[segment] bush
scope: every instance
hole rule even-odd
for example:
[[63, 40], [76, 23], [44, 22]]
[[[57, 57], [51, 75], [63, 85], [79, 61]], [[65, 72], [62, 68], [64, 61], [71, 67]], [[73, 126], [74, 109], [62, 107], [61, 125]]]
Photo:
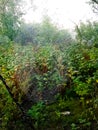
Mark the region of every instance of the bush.
[[[1, 73], [6, 80], [7, 84], [10, 86], [10, 90], [13, 94], [18, 103], [22, 106], [25, 111], [34, 121], [35, 129], [48, 129], [48, 128], [56, 130], [59, 129], [63, 130], [68, 128], [69, 130], [74, 129], [86, 129], [89, 127], [90, 130], [93, 125], [97, 129], [96, 125], [98, 120], [96, 116], [98, 107], [98, 87], [97, 89], [98, 83], [98, 60], [97, 56], [98, 52], [98, 48], [94, 47], [90, 48], [84, 44], [74, 43], [64, 47], [57, 45], [48, 45], [44, 46], [40, 45], [34, 46], [31, 45], [25, 46], [9, 44], [9, 46], [5, 44], [0, 46], [0, 67]], [[24, 125], [21, 117], [21, 112], [16, 106], [6, 89], [4, 85], [0, 82], [1, 87], [0, 92], [0, 96], [2, 103], [0, 104], [1, 116], [1, 128], [4, 129], [11, 129], [9, 128], [17, 129], [18, 127], [22, 129], [27, 129], [28, 123]], [[68, 115], [63, 115], [67, 112], [71, 114]]]

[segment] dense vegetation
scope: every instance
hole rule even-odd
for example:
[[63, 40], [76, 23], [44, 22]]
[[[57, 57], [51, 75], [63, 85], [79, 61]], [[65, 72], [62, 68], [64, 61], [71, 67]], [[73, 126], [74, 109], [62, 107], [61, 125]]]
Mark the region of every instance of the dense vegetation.
[[[11, 20], [14, 24], [15, 17], [11, 13], [12, 10], [5, 10], [5, 15], [0, 15], [1, 20], [0, 29], [2, 30], [0, 34], [0, 102], [0, 129], [5, 130], [44, 130], [97, 130], [98, 128], [98, 69], [98, 37], [97, 39], [98, 31], [98, 23], [94, 22], [80, 23], [80, 25], [76, 26], [75, 33], [75, 39], [66, 29], [60, 29], [56, 26], [51, 23], [50, 19], [46, 17], [41, 24], [27, 24], [22, 22], [20, 27], [14, 28], [14, 26], [19, 25], [17, 20], [14, 25], [7, 21]], [[13, 10], [13, 7], [17, 4], [13, 3], [6, 4], [7, 8], [11, 6]], [[6, 14], [10, 15], [9, 19], [5, 19]], [[5, 4], [6, 0], [4, 2], [0, 0], [1, 4]], [[7, 24], [6, 25], [4, 21], [8, 23]], [[16, 7], [18, 7], [18, 2]], [[11, 28], [8, 27], [11, 26]]]

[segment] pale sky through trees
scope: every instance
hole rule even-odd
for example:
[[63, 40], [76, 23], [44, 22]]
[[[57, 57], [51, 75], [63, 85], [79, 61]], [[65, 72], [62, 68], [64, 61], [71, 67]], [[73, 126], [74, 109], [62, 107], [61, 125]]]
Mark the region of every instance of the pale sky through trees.
[[[33, 9], [31, 9], [27, 10], [27, 15], [25, 16], [26, 22], [41, 22], [42, 19], [44, 15], [48, 15], [52, 20], [55, 23], [59, 26], [61, 27], [68, 28], [73, 28], [75, 22], [77, 25], [80, 21], [85, 22], [88, 20], [92, 21], [96, 20], [98, 16], [95, 14], [94, 14], [90, 5], [85, 2], [87, 2], [90, 0], [33, 0], [33, 7], [34, 5]], [[28, 4], [27, 8], [31, 5], [30, 1], [32, 0], [26, 0]]]

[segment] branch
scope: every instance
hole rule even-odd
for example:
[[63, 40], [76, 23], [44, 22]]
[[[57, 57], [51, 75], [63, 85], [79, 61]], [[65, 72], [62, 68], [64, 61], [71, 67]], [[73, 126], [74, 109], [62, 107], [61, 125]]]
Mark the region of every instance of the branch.
[[5, 79], [0, 75], [0, 79], [5, 86], [10, 96], [13, 100], [17, 106], [21, 111], [23, 116], [22, 117], [26, 123], [28, 123], [32, 129], [33, 130], [35, 130], [34, 126], [32, 124], [34, 123], [31, 123], [32, 120], [30, 116], [28, 116], [22, 107], [17, 101], [14, 97], [14, 96], [11, 92], [9, 87], [6, 83]]
[[91, 1], [95, 3], [98, 4], [98, 1], [96, 0], [93, 0]]
[[76, 24], [75, 22], [71, 20], [71, 21], [75, 26], [75, 28], [79, 36], [80, 40], [80, 43], [82, 41], [82, 37], [81, 30], [80, 31], [78, 24], [77, 26], [77, 22]]
[[0, 75], [0, 80], [2, 81], [6, 88], [10, 96], [18, 107], [22, 112], [23, 113], [25, 113], [22, 107], [21, 106], [14, 97], [14, 96], [11, 92], [9, 87], [6, 83], [4, 78]]

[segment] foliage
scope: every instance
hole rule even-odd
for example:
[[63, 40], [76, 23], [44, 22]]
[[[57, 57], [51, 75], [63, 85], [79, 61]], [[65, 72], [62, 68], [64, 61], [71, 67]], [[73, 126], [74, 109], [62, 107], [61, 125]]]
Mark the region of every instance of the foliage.
[[59, 29], [56, 25], [53, 24], [49, 18], [45, 17], [42, 22], [43, 23], [37, 24], [28, 24], [24, 23], [21, 27], [20, 30], [17, 35], [15, 39], [13, 39], [17, 42], [22, 44], [23, 45], [30, 43], [32, 43], [36, 45], [39, 44], [43, 45], [48, 44], [68, 44], [73, 41], [72, 37], [68, 30], [63, 29]]
[[37, 38], [39, 31], [40, 25], [38, 24], [29, 24], [23, 23], [21, 26], [19, 31], [15, 39], [14, 38], [15, 42], [20, 43], [23, 45], [25, 45], [29, 43], [37, 44], [38, 43]]
[[[15, 44], [9, 41], [9, 44], [0, 44], [0, 71], [3, 76], [6, 80], [7, 83], [10, 87], [10, 89], [14, 96], [21, 105], [25, 108], [27, 112], [34, 120], [35, 128], [38, 129], [45, 129], [49, 128], [58, 129], [80, 129], [80, 130], [88, 128], [90, 129], [94, 125], [95, 129], [97, 129], [97, 123], [98, 119], [96, 118], [98, 106], [98, 87], [97, 89], [98, 81], [98, 60], [97, 56], [98, 52], [98, 48], [94, 47], [89, 48], [87, 45], [83, 44], [75, 43], [68, 45], [64, 47], [57, 45], [37, 45], [36, 47], [32, 45], [23, 46]], [[0, 105], [1, 115], [1, 122], [2, 120], [1, 129], [10, 128], [16, 129], [19, 127], [22, 129], [27, 129], [27, 126], [23, 127], [24, 125], [22, 121], [21, 116], [15, 116], [17, 115], [21, 115], [20, 112], [14, 103], [10, 96], [1, 82], [0, 83], [0, 97], [2, 101]], [[26, 104], [26, 100], [27, 100], [27, 103], [30, 103], [28, 99], [23, 98], [28, 98], [28, 95], [32, 102], [30, 106]], [[64, 115], [67, 111], [71, 113], [70, 115]], [[17, 120], [15, 125], [14, 120]], [[10, 126], [12, 121], [12, 127]]]
[[77, 28], [76, 26], [76, 30], [77, 34], [76, 37], [79, 41], [81, 38], [81, 43], [83, 44], [87, 44], [90, 48], [91, 47], [93, 46], [98, 47], [98, 42], [97, 44], [98, 38], [97, 39], [98, 31], [98, 23], [97, 22], [93, 22], [93, 23], [89, 21], [85, 24], [81, 22], [79, 27]]
[[17, 1], [13, 0], [0, 0], [0, 30], [1, 30], [0, 34], [4, 35], [5, 36], [6, 36], [12, 40], [13, 40], [17, 33], [20, 23], [21, 19], [20, 21], [22, 14], [23, 16], [21, 8], [22, 6], [20, 3], [22, 2], [18, 0]]
[[[6, 19], [1, 19], [1, 29], [2, 29], [0, 37], [0, 73], [4, 78], [13, 96], [23, 109], [33, 120], [31, 123], [34, 123], [35, 129], [46, 130], [50, 129], [57, 130], [65, 130], [63, 129], [74, 130], [93, 129], [98, 130], [98, 117], [96, 116], [98, 113], [98, 49], [97, 42], [98, 40], [97, 35], [98, 27], [97, 23], [93, 23], [89, 22], [87, 24], [81, 23], [76, 32], [76, 37], [75, 41], [73, 41], [70, 34], [65, 30], [61, 30], [57, 28], [57, 26], [53, 25], [49, 19], [45, 18], [42, 23], [37, 25], [23, 24], [20, 31], [17, 36], [14, 40], [20, 43], [17, 44], [11, 41], [14, 37], [12, 36], [12, 32], [16, 33], [13, 29], [13, 25], [15, 18], [13, 14], [12, 15], [13, 8], [16, 4], [10, 1], [8, 3], [4, 4], [7, 1], [0, 1], [6, 7], [4, 16], [10, 16]], [[0, 101], [1, 99], [0, 108], [0, 129], [31, 129], [28, 123], [23, 120], [21, 112], [13, 100], [10, 96], [3, 83], [0, 80]], [[6, 8], [10, 8], [12, 10], [7, 11]], [[6, 21], [8, 26], [4, 26]], [[18, 21], [16, 21], [15, 26], [16, 26]], [[2, 18], [2, 11], [0, 17]], [[11, 29], [10, 26], [10, 22], [11, 24]]]

